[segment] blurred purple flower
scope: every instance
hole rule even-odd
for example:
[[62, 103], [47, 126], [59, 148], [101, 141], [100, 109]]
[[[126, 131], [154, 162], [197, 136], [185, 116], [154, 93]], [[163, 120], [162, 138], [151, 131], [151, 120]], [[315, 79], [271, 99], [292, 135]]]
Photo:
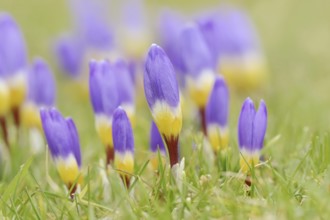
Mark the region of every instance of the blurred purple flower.
[[5, 13], [0, 13], [0, 74], [8, 76], [15, 74], [25, 68], [27, 64], [27, 53], [24, 38], [20, 29], [16, 23], [10, 15]]
[[72, 36], [67, 36], [60, 38], [57, 42], [55, 46], [55, 51], [56, 55], [59, 65], [63, 71], [73, 77], [76, 77], [81, 73], [84, 59], [85, 51], [85, 46], [79, 37], [74, 35], [70, 35]]
[[38, 58], [34, 60], [33, 65], [31, 69], [28, 74], [28, 93], [27, 100], [32, 102], [36, 104], [38, 106], [48, 106], [50, 107], [54, 105], [56, 93], [55, 81], [54, 80], [53, 74], [50, 69], [46, 62], [42, 59]]
[[90, 67], [90, 79], [89, 77], [90, 96], [91, 100], [94, 111], [97, 114], [104, 114], [111, 117], [113, 113], [119, 104], [119, 94], [118, 94], [116, 77], [115, 75], [113, 66], [111, 66], [110, 62], [106, 60], [96, 61], [92, 60], [89, 65]]

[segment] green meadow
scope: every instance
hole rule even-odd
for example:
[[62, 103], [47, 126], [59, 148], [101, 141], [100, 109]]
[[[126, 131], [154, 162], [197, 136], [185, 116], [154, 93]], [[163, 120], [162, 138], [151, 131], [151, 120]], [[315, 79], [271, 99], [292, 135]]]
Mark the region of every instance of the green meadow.
[[[299, 219], [330, 219], [330, 136], [329, 132], [330, 116], [329, 84], [330, 80], [330, 40], [329, 15], [330, 2], [325, 0], [278, 0], [274, 1], [266, 0], [233, 1], [238, 5], [244, 7], [251, 16], [259, 32], [267, 62], [269, 75], [267, 82], [262, 88], [256, 91], [242, 91], [230, 90], [229, 151], [213, 162], [205, 152], [203, 136], [196, 119], [197, 111], [184, 95], [183, 114], [183, 127], [180, 138], [181, 156], [185, 158], [185, 174], [179, 187], [168, 167], [160, 170], [157, 174], [150, 169], [149, 134], [151, 115], [145, 99], [142, 84], [142, 74], [138, 79], [136, 105], [136, 124], [134, 128], [135, 150], [135, 171], [132, 175], [132, 184], [129, 190], [125, 188], [115, 170], [106, 171], [104, 167], [105, 152], [95, 130], [94, 117], [87, 90], [64, 75], [57, 66], [53, 52], [52, 43], [61, 32], [70, 29], [70, 16], [65, 1], [46, 0], [0, 0], [0, 11], [9, 12], [20, 26], [25, 36], [30, 60], [37, 56], [45, 58], [51, 66], [56, 78], [57, 90], [56, 105], [63, 115], [72, 117], [76, 124], [79, 134], [83, 161], [82, 170], [84, 180], [77, 195], [71, 201], [68, 191], [62, 182], [46, 147], [40, 154], [34, 155], [29, 144], [26, 129], [22, 128], [16, 140], [15, 129], [11, 129], [12, 144], [10, 154], [2, 154], [0, 185], [0, 218], [7, 219]], [[244, 182], [245, 177], [239, 170], [239, 153], [237, 135], [238, 118], [242, 103], [248, 95], [257, 103], [264, 98], [268, 111], [268, 124], [263, 152], [265, 160], [252, 170], [252, 187], [247, 187]], [[219, 3], [215, 1], [154, 1], [148, 0], [149, 11], [164, 6], [177, 9], [187, 13], [196, 13], [203, 9], [211, 8]]]

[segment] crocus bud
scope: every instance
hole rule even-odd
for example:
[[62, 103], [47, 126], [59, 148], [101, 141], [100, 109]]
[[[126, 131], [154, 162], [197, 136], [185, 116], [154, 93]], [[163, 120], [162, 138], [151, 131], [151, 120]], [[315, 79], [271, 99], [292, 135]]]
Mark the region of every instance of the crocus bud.
[[118, 93], [116, 85], [116, 78], [111, 65], [108, 60], [96, 61], [91, 60], [90, 65], [89, 64], [90, 70], [89, 86], [90, 90], [90, 97], [92, 105], [95, 115], [95, 123], [97, 132], [103, 144], [106, 148], [107, 158], [107, 165], [113, 160], [114, 156], [113, 146], [112, 131], [112, 120], [114, 111], [118, 105]]
[[44, 132], [48, 145], [51, 155], [55, 163], [60, 176], [63, 181], [71, 191], [71, 197], [76, 190], [76, 186], [82, 182], [81, 170], [81, 156], [79, 139], [76, 127], [72, 119], [70, 118], [64, 118], [56, 109], [52, 108], [53, 109], [41, 109], [40, 112], [41, 119]]
[[114, 64], [114, 71], [116, 76], [118, 93], [119, 105], [124, 109], [128, 116], [133, 126], [135, 125], [135, 89], [134, 84], [131, 78], [131, 74], [129, 70], [128, 64], [126, 63], [122, 60], [117, 60]]
[[192, 24], [187, 26], [183, 29], [180, 37], [182, 57], [187, 71], [186, 78], [187, 88], [191, 98], [200, 109], [204, 109], [209, 97], [210, 92], [213, 86], [214, 82], [215, 73], [213, 60], [211, 54], [207, 45], [200, 31], [196, 25]]
[[249, 97], [244, 101], [239, 118], [238, 128], [238, 132], [239, 146], [241, 154], [240, 164], [242, 172], [246, 173], [255, 165], [259, 163], [260, 152], [263, 146], [264, 138], [266, 132], [267, 124], [267, 109], [265, 104], [263, 100], [260, 101], [260, 103], [257, 113], [253, 102]]
[[[159, 157], [158, 153], [160, 154], [161, 158], [161, 159], [166, 155], [166, 151], [163, 140], [155, 123], [153, 121], [151, 125], [150, 136], [150, 149], [152, 154], [151, 163], [153, 170], [158, 170], [159, 161]], [[163, 159], [162, 161], [163, 165], [165, 161]]]
[[225, 78], [229, 84], [241, 89], [252, 89], [261, 86], [266, 77], [266, 66], [258, 34], [250, 18], [243, 10], [231, 7], [221, 8], [220, 11], [199, 22], [203, 34], [209, 46], [214, 52], [216, 55], [218, 72], [224, 75]]
[[178, 140], [182, 125], [182, 113], [181, 109], [178, 84], [177, 83], [173, 66], [162, 48], [155, 44], [153, 44], [149, 50], [145, 65], [144, 80], [144, 86], [145, 96], [152, 114], [154, 120], [160, 132], [163, 136], [167, 145], [170, 157], [171, 167], [178, 162]]
[[24, 39], [20, 29], [10, 15], [6, 14], [0, 14], [0, 55], [0, 59], [2, 67], [1, 72], [4, 72], [5, 77], [9, 87], [10, 97], [10, 106], [13, 112], [14, 117], [14, 121], [17, 126], [20, 124], [19, 109], [25, 98], [26, 92], [26, 78], [25, 69], [27, 65], [27, 54]]
[[216, 154], [221, 150], [227, 149], [228, 143], [228, 130], [229, 96], [229, 92], [225, 80], [221, 77], [216, 77], [216, 79], [207, 104], [206, 109], [206, 114], [207, 134], [208, 138], [213, 149]]
[[43, 127], [41, 125], [40, 114], [39, 112], [41, 107], [50, 107], [54, 106], [56, 93], [55, 83], [54, 79], [53, 74], [48, 65], [43, 59], [39, 58], [34, 60], [32, 67], [28, 73], [28, 79], [27, 98], [25, 103], [22, 109], [22, 123], [28, 127], [36, 127], [40, 129]]
[[118, 170], [123, 180], [127, 187], [129, 187], [130, 176], [134, 171], [134, 140], [132, 128], [130, 122], [124, 109], [119, 106], [115, 111], [113, 117], [112, 128], [113, 126], [112, 133], [115, 152], [115, 166]]
[[85, 46], [82, 41], [78, 36], [63, 36], [56, 42], [55, 49], [55, 53], [58, 61], [58, 65], [59, 65], [63, 72], [74, 78], [78, 77], [82, 71], [85, 51]]

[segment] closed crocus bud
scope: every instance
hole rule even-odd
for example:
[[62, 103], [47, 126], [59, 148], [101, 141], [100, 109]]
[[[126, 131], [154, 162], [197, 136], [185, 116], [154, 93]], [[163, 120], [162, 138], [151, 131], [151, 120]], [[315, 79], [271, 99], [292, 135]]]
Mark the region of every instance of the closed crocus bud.
[[228, 124], [229, 102], [229, 92], [225, 80], [221, 77], [216, 77], [216, 79], [207, 104], [206, 109], [206, 114], [207, 134], [208, 138], [215, 153], [217, 153], [222, 150], [226, 149], [228, 146]]
[[[166, 151], [165, 147], [161, 134], [160, 134], [156, 124], [153, 121], [152, 123], [150, 133], [150, 149], [152, 154], [151, 163], [153, 170], [158, 170], [159, 160], [164, 158], [162, 157], [166, 155]], [[163, 159], [162, 161], [163, 165], [165, 161]], [[161, 157], [160, 159], [158, 153], [159, 153]]]
[[54, 106], [55, 102], [56, 90], [53, 74], [48, 65], [42, 58], [38, 58], [33, 61], [32, 67], [28, 73], [28, 77], [27, 84], [28, 82], [27, 94], [27, 98], [25, 103], [22, 109], [22, 121], [25, 126], [30, 127], [36, 127], [40, 129], [43, 127], [41, 126], [40, 113], [39, 112], [41, 107], [50, 107]]
[[179, 40], [180, 34], [184, 26], [184, 21], [180, 14], [172, 11], [167, 10], [161, 13], [159, 28], [161, 44], [164, 50], [168, 56], [177, 72], [182, 75], [186, 72], [186, 70], [181, 54], [180, 44]]
[[185, 27], [182, 32], [180, 37], [182, 56], [186, 67], [187, 75], [187, 88], [192, 99], [199, 108], [205, 108], [208, 98], [214, 82], [215, 73], [214, 66], [211, 54], [207, 45], [200, 31], [196, 25], [192, 24]]
[[56, 42], [55, 47], [55, 52], [58, 63], [63, 72], [67, 74], [73, 78], [77, 78], [80, 74], [82, 72], [84, 56], [85, 52], [85, 46], [80, 38], [80, 37], [72, 35], [73, 36], [64, 36], [62, 37]]
[[116, 76], [118, 93], [119, 105], [124, 109], [128, 116], [133, 126], [135, 125], [135, 89], [131, 76], [128, 64], [126, 63], [122, 60], [117, 60], [114, 64], [114, 72]]
[[178, 142], [179, 136], [182, 126], [182, 113], [181, 109], [178, 84], [177, 83], [173, 66], [162, 48], [155, 44], [153, 44], [149, 50], [145, 65], [144, 80], [144, 86], [145, 96], [152, 114], [154, 121], [165, 140], [169, 152], [171, 167], [178, 162]]
[[55, 163], [60, 176], [63, 181], [67, 186], [70, 191], [72, 197], [74, 193], [78, 184], [82, 183], [81, 168], [81, 155], [80, 148], [79, 139], [76, 127], [72, 119], [70, 118], [64, 118], [56, 109], [52, 108], [53, 109], [41, 109], [40, 114], [42, 122], [42, 125], [51, 155]]
[[240, 147], [241, 156], [240, 163], [241, 169], [244, 173], [248, 173], [251, 167], [259, 163], [260, 152], [263, 146], [264, 138], [266, 132], [267, 124], [267, 109], [265, 104], [263, 100], [261, 100], [257, 113], [253, 102], [249, 97], [244, 101], [239, 118], [238, 129], [239, 149]]
[[105, 60], [99, 61], [94, 61], [92, 60], [89, 65], [90, 69], [89, 85], [90, 91], [90, 97], [95, 116], [95, 123], [97, 132], [103, 144], [106, 148], [107, 159], [106, 163], [109, 164], [113, 161], [114, 155], [112, 133], [112, 120], [114, 111], [117, 107], [119, 102], [115, 75], [114, 70], [109, 61]]
[[212, 23], [213, 27], [211, 31], [205, 23], [201, 25], [203, 34], [210, 48], [214, 48], [216, 50], [218, 62], [217, 64], [218, 72], [224, 75], [229, 84], [241, 89], [253, 89], [261, 86], [265, 82], [266, 74], [266, 65], [262, 51], [258, 34], [250, 18], [243, 10], [235, 8], [225, 7], [215, 14], [209, 17], [208, 24]]
[[3, 71], [6, 77], [8, 83], [10, 95], [10, 106], [13, 112], [14, 116], [14, 123], [18, 126], [20, 122], [19, 115], [19, 107], [23, 102], [25, 98], [26, 92], [26, 71], [25, 69], [27, 65], [27, 54], [24, 39], [20, 29], [10, 15], [6, 14], [0, 14], [0, 55], [0, 59], [3, 66]]
[[113, 126], [112, 133], [115, 152], [115, 166], [118, 170], [123, 180], [127, 187], [129, 187], [130, 175], [128, 174], [133, 174], [134, 170], [134, 140], [132, 128], [130, 122], [124, 109], [119, 106], [115, 111], [113, 117], [112, 128]]

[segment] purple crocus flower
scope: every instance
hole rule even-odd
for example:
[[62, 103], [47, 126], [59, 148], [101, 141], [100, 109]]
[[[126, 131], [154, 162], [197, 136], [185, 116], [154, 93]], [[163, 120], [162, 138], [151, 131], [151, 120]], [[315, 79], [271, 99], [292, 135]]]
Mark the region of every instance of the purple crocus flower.
[[41, 109], [40, 114], [42, 122], [42, 125], [52, 158], [53, 158], [60, 176], [63, 181], [68, 187], [72, 191], [69, 193], [73, 194], [76, 188], [75, 182], [76, 183], [80, 184], [81, 180], [80, 176], [81, 162], [81, 156], [79, 139], [76, 127], [72, 119], [70, 118], [65, 118], [54, 108], [50, 109]]
[[0, 13], [0, 43], [1, 41], [0, 48], [0, 59], [1, 63], [0, 68], [0, 72], [8, 77], [13, 76], [11, 75], [16, 74], [26, 68], [27, 62], [27, 53], [24, 38], [18, 26], [11, 16], [5, 13]]
[[263, 146], [264, 138], [266, 132], [267, 124], [267, 110], [266, 105], [262, 99], [258, 108], [257, 112], [253, 102], [249, 97], [244, 101], [239, 118], [238, 129], [238, 133], [239, 145], [241, 154], [241, 158], [240, 162], [243, 172], [248, 172], [250, 167], [257, 164], [259, 161], [260, 152]]
[[73, 36], [68, 36], [62, 37], [58, 40], [55, 46], [55, 50], [59, 65], [64, 72], [68, 74], [72, 77], [76, 77], [81, 73], [82, 69], [85, 51], [85, 46], [79, 37], [77, 36], [71, 35]]
[[166, 10], [161, 14], [160, 18], [160, 22], [159, 26], [160, 28], [159, 33], [160, 31], [160, 36], [161, 44], [172, 63], [176, 70], [181, 74], [186, 73], [186, 68], [182, 58], [181, 53], [179, 38], [182, 30], [184, 26], [184, 21], [182, 17], [179, 16], [181, 15], [172, 11]]
[[95, 123], [97, 132], [103, 144], [106, 148], [106, 152], [107, 158], [106, 165], [113, 161], [114, 155], [112, 134], [112, 119], [114, 110], [119, 106], [119, 100], [116, 77], [115, 75], [114, 68], [108, 60], [96, 61], [91, 60], [90, 65], [90, 75], [89, 80], [90, 96], [92, 105], [95, 115]]
[[87, 45], [93, 48], [104, 50], [109, 49], [113, 46], [113, 34], [111, 31], [110, 26], [107, 21], [107, 16], [108, 12], [106, 10], [108, 7], [105, 1], [81, 0], [71, 0], [71, 8], [73, 13], [74, 19], [77, 29], [77, 34], [81, 35]]
[[20, 124], [20, 107], [24, 100], [26, 95], [26, 77], [27, 55], [25, 43], [24, 38], [20, 29], [10, 15], [4, 13], [0, 15], [0, 34], [0, 72], [6, 79], [8, 83], [9, 88], [10, 102], [10, 107], [12, 111], [14, 118], [14, 122], [17, 128]]
[[263, 55], [261, 50], [260, 41], [255, 28], [250, 19], [244, 11], [236, 8], [225, 7], [219, 11], [199, 19], [198, 22], [199, 26], [208, 45], [213, 54], [219, 72], [224, 75], [228, 82], [229, 83], [242, 88], [248, 88], [255, 87], [261, 84], [265, 77], [265, 65]]
[[125, 172], [120, 172], [125, 184], [129, 187], [129, 182], [130, 176], [127, 175], [127, 173], [134, 173], [134, 139], [133, 134], [132, 127], [129, 120], [127, 115], [124, 109], [118, 106], [114, 113], [112, 125], [113, 129], [112, 130], [113, 141], [115, 152], [115, 167], [119, 170]]
[[214, 152], [217, 153], [219, 150], [224, 149], [228, 146], [228, 125], [229, 103], [229, 93], [228, 88], [225, 81], [222, 77], [218, 76], [216, 79], [207, 104], [206, 109], [206, 113], [205, 111], [206, 116], [207, 134]]
[[178, 84], [177, 83], [173, 66], [162, 48], [155, 44], [153, 44], [149, 50], [145, 65], [144, 80], [144, 86], [145, 96], [152, 113], [153, 118], [160, 132], [163, 136], [167, 145], [170, 156], [171, 166], [172, 166], [178, 162], [178, 139], [182, 126], [182, 115], [180, 101]]
[[116, 77], [115, 75], [117, 85], [116, 85], [118, 92], [119, 105], [125, 110], [130, 120], [133, 125], [135, 124], [135, 88], [131, 78], [129, 67], [123, 60], [119, 59], [114, 64], [114, 70]]
[[46, 62], [42, 58], [38, 58], [34, 60], [32, 67], [28, 73], [28, 81], [27, 98], [23, 106], [22, 111], [22, 120], [25, 125], [29, 127], [36, 127], [41, 129], [41, 124], [40, 115], [39, 111], [41, 107], [50, 107], [54, 106], [55, 99], [55, 95], [56, 91], [54, 78], [52, 73]]
[[28, 75], [28, 91], [27, 100], [32, 102], [36, 104], [38, 106], [50, 106], [48, 107], [54, 106], [56, 89], [53, 74], [48, 65], [43, 59], [39, 58], [38, 58], [34, 60], [32, 68], [29, 72]]
[[196, 24], [192, 24], [185, 27], [182, 32], [180, 37], [181, 47], [182, 54], [183, 60], [187, 69], [186, 80], [187, 88], [190, 96], [199, 109], [200, 113], [201, 123], [203, 130], [204, 134], [206, 134], [205, 109], [206, 104], [208, 100], [210, 93], [214, 83], [215, 71], [213, 60], [211, 54], [207, 45], [199, 29]]

